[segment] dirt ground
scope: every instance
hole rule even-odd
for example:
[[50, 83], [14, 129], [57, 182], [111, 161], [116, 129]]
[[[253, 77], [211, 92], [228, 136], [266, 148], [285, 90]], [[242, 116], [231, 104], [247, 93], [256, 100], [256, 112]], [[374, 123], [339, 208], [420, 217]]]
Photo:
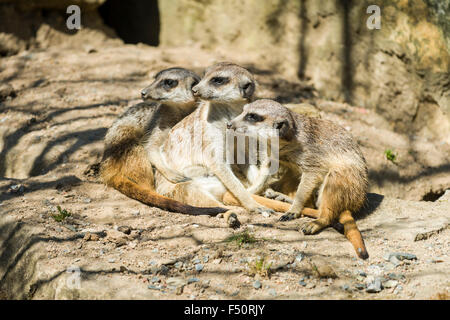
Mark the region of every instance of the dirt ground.
[[[445, 141], [435, 140], [428, 131], [417, 135], [404, 135], [393, 132], [390, 122], [370, 110], [321, 99], [310, 84], [287, 79], [239, 56], [207, 52], [195, 47], [166, 49], [137, 45], [123, 45], [111, 47], [86, 47], [83, 51], [55, 48], [22, 52], [14, 56], [0, 59], [0, 151], [0, 196], [0, 298], [61, 299], [143, 298], [154, 299], [410, 299], [449, 298], [449, 232], [450, 192], [444, 193], [450, 186], [450, 145]], [[282, 103], [308, 102], [315, 105], [323, 118], [335, 121], [351, 131], [358, 140], [369, 165], [371, 188], [368, 206], [359, 215], [358, 225], [363, 234], [370, 257], [367, 261], [357, 259], [352, 247], [341, 234], [330, 228], [315, 236], [304, 236], [298, 229], [304, 218], [289, 222], [277, 222], [278, 217], [242, 216], [240, 229], [232, 230], [219, 217], [192, 217], [148, 207], [102, 185], [95, 176], [95, 164], [101, 160], [104, 134], [115, 118], [130, 106], [140, 101], [139, 93], [157, 71], [167, 67], [182, 66], [201, 73], [206, 66], [221, 60], [232, 60], [249, 68], [256, 76], [259, 84], [258, 96], [278, 99]], [[57, 206], [72, 214], [60, 222], [56, 221]], [[386, 159], [386, 150], [391, 150], [397, 156], [393, 162]]]

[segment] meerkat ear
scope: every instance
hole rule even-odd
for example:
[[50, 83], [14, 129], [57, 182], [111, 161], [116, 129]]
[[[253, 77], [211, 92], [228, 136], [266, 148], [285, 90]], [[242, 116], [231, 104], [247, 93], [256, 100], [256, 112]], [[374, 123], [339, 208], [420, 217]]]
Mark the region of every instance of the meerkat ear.
[[278, 121], [274, 122], [273, 127], [273, 128], [278, 130], [279, 134], [279, 137], [284, 140], [289, 141], [294, 137], [294, 131], [287, 120], [280, 120], [282, 121]]
[[255, 89], [255, 82], [249, 79], [246, 81], [241, 83], [240, 88], [242, 96], [246, 99], [251, 99], [254, 93]]

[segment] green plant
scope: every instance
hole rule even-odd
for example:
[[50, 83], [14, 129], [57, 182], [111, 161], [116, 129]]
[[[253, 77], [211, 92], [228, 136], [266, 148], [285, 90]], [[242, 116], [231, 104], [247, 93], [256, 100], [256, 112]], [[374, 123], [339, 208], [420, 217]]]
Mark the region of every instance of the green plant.
[[254, 276], [258, 274], [262, 277], [269, 277], [271, 264], [267, 262], [265, 257], [257, 259], [251, 263], [247, 264], [249, 265], [249, 274]]
[[68, 217], [71, 216], [71, 213], [65, 209], [61, 209], [61, 208], [58, 204], [57, 209], [59, 213], [57, 214], [52, 215], [53, 219], [58, 222], [62, 222], [64, 220]]
[[257, 242], [257, 240], [253, 235], [248, 232], [248, 230], [244, 230], [243, 232], [234, 234], [228, 237], [225, 241], [228, 242], [235, 242], [240, 248], [243, 244], [248, 243], [253, 243]]
[[387, 160], [391, 161], [392, 163], [396, 164], [397, 154], [395, 154], [392, 150], [388, 149], [387, 150], [386, 149], [384, 153], [385, 155]]

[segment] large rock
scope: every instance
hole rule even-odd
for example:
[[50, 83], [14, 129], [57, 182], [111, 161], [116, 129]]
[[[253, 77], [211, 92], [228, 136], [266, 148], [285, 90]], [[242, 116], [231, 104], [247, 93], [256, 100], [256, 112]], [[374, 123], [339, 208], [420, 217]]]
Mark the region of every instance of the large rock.
[[[323, 97], [335, 100], [344, 100], [363, 107], [375, 109], [391, 122], [393, 128], [400, 132], [419, 131], [432, 137], [449, 140], [450, 104], [449, 74], [450, 70], [450, 1], [415, 0], [411, 1], [313, 1], [309, 0], [297, 1], [276, 0], [268, 1], [180, 1], [160, 1], [161, 23], [161, 43], [170, 46], [189, 45], [197, 42], [204, 48], [225, 52], [240, 52], [266, 65], [266, 69], [276, 69], [284, 73], [287, 79], [299, 77], [312, 82]], [[370, 14], [366, 13], [367, 6], [377, 4], [381, 10], [381, 29], [369, 30], [366, 24]]]

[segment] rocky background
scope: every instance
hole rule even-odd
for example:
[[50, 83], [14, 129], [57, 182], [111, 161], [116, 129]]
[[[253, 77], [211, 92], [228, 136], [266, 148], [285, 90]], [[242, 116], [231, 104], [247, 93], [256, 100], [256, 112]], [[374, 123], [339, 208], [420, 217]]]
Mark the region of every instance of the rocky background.
[[[232, 298], [448, 298], [448, 226], [450, 175], [450, 0], [341, 1], [277, 0], [258, 1], [178, 0], [151, 1], [131, 0], [0, 0], [0, 298], [183, 298], [187, 299]], [[160, 69], [178, 65], [193, 69], [200, 74], [210, 64], [225, 60], [234, 61], [250, 69], [258, 81], [257, 96], [275, 99], [294, 108], [305, 102], [314, 106], [312, 112], [341, 124], [356, 137], [368, 162], [371, 188], [370, 202], [358, 221], [371, 257], [368, 261], [356, 261], [351, 246], [335, 230], [327, 230], [315, 237], [306, 237], [297, 231], [300, 222], [277, 223], [275, 218], [246, 217], [240, 230], [231, 230], [218, 218], [198, 218], [169, 213], [142, 205], [99, 183], [95, 175], [96, 165], [101, 158], [103, 136], [116, 117], [139, 100], [139, 92]], [[82, 290], [67, 290], [67, 269], [72, 264], [84, 270]], [[81, 7], [82, 30], [68, 30], [66, 7], [75, 3]], [[381, 7], [381, 29], [368, 30], [366, 7], [375, 3]], [[238, 245], [227, 238], [247, 233], [257, 240]], [[261, 259], [272, 265], [269, 272], [254, 269]], [[72, 214], [57, 222], [58, 205]], [[321, 275], [314, 271], [319, 264], [328, 271]]]

